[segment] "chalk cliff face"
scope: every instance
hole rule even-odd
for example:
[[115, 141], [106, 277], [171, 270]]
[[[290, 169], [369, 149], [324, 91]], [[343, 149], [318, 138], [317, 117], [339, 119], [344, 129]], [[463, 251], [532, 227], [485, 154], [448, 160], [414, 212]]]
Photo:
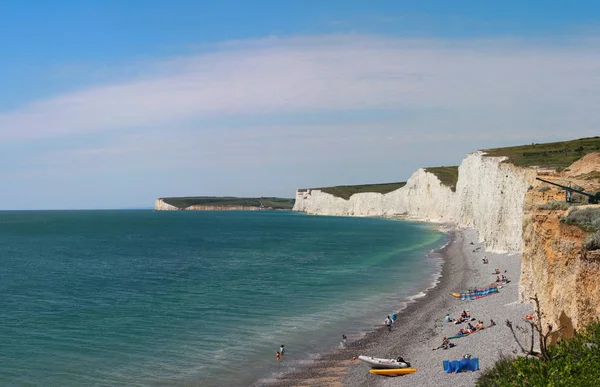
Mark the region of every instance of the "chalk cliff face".
[[311, 214], [330, 215], [380, 216], [403, 216], [433, 221], [452, 221], [460, 226], [471, 227], [478, 231], [480, 238], [485, 241], [488, 249], [513, 253], [521, 251], [522, 245], [521, 232], [524, 194], [536, 175], [535, 170], [502, 163], [503, 158], [486, 157], [481, 151], [467, 156], [459, 167], [459, 176], [455, 192], [443, 185], [435, 175], [420, 169], [411, 176], [404, 187], [386, 194], [372, 193], [361, 193], [351, 196], [348, 201], [318, 190], [297, 190], [294, 210]]
[[[455, 193], [441, 183], [436, 176], [421, 169], [412, 175], [405, 186], [388, 194], [366, 193], [356, 194], [345, 200], [317, 190], [297, 190], [295, 210], [311, 214], [334, 215], [383, 216], [403, 215], [409, 218], [455, 222], [459, 226], [475, 228], [488, 250], [511, 253], [523, 253], [519, 293], [521, 302], [528, 302], [537, 293], [543, 314], [543, 326], [564, 327], [562, 334], [568, 337], [592, 321], [600, 318], [600, 250], [582, 252], [582, 242], [588, 233], [575, 226], [560, 222], [560, 218], [570, 211], [540, 209], [540, 204], [565, 200], [565, 191], [534, 180], [538, 173], [535, 169], [518, 167], [508, 163], [502, 163], [503, 158], [486, 157], [482, 152], [470, 154], [461, 164]], [[560, 173], [553, 172], [544, 178], [577, 184], [589, 192], [600, 191], [600, 180], [589, 177], [600, 171], [600, 153], [587, 155]]]
[[156, 199], [155, 202], [155, 210], [165, 211], [178, 210], [180, 210], [178, 208], [167, 203], [162, 199]]

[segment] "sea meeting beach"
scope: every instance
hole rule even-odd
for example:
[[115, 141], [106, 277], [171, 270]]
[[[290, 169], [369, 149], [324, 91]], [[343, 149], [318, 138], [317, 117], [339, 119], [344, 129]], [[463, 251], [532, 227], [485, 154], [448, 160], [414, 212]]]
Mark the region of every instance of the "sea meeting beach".
[[[501, 355], [511, 355], [520, 351], [510, 330], [505, 323], [507, 319], [520, 326], [528, 327], [523, 318], [534, 311], [532, 304], [521, 304], [518, 300], [518, 285], [521, 267], [521, 254], [510, 255], [486, 252], [483, 244], [478, 242], [477, 233], [471, 229], [459, 229], [445, 225], [439, 228], [449, 233], [449, 243], [440, 251], [444, 262], [440, 282], [423, 296], [400, 311], [390, 333], [383, 325], [375, 330], [341, 348], [336, 349], [271, 381], [261, 380], [253, 385], [274, 387], [287, 386], [347, 386], [351, 387], [366, 386], [435, 386], [474, 386], [477, 378], [483, 370], [490, 368]], [[415, 374], [393, 377], [370, 375], [368, 365], [356, 359], [360, 354], [384, 358], [394, 358], [401, 356], [419, 370]], [[443, 323], [443, 319], [448, 312], [455, 320], [463, 310], [469, 310], [472, 317], [485, 323], [486, 328], [465, 337], [451, 340], [456, 345], [449, 349], [431, 350], [440, 345], [444, 336], [451, 337], [468, 324]], [[496, 280], [496, 275], [491, 273], [497, 268], [512, 281], [501, 288], [499, 292], [476, 300], [467, 301], [451, 296], [450, 292], [458, 292], [487, 286]], [[479, 359], [480, 371], [449, 374], [443, 370], [443, 360], [459, 360], [465, 353]], [[496, 322], [497, 326], [489, 327], [491, 318]], [[490, 260], [488, 264], [482, 263], [484, 255]]]

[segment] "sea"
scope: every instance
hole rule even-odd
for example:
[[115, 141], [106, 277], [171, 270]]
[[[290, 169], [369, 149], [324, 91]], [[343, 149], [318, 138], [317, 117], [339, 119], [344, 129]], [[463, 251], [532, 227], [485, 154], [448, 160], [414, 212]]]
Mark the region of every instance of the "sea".
[[[439, 280], [442, 263], [439, 251], [448, 238], [429, 224], [377, 218], [313, 216], [289, 211], [192, 211], [104, 210], [100, 211], [0, 211], [0, 385], [91, 386], [245, 386], [266, 384], [281, 374], [290, 371], [341, 345], [342, 334], [352, 341], [383, 325], [385, 316], [400, 312]], [[275, 353], [283, 343], [287, 352], [280, 364], [275, 360]]]

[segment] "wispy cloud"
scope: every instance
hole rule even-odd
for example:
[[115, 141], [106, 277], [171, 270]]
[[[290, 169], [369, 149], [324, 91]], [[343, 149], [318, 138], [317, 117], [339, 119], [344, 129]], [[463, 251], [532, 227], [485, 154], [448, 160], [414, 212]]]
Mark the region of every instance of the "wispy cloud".
[[597, 43], [591, 41], [577, 46], [523, 44], [516, 41], [470, 40], [462, 41], [410, 40], [357, 36], [340, 36], [279, 39], [273, 38], [248, 42], [235, 42], [220, 46], [220, 51], [173, 59], [149, 66], [151, 75], [131, 81], [94, 87], [27, 104], [18, 109], [0, 114], [0, 140], [48, 137], [95, 131], [112, 131], [207, 118], [331, 110], [378, 109], [438, 109], [451, 117], [458, 112], [486, 110], [494, 121], [504, 114], [541, 115], [559, 113], [577, 116], [592, 109], [600, 94], [600, 54]]
[[[196, 47], [193, 55], [127, 64], [122, 71], [110, 67], [102, 77], [116, 80], [29, 103], [0, 113], [0, 173], [20, 201], [19, 190], [44, 192], [43, 181], [83, 198], [93, 186], [95, 197], [102, 197], [102, 191], [115, 187], [132, 203], [145, 195], [156, 196], [184, 194], [290, 195], [296, 187], [402, 180], [420, 166], [457, 164], [465, 153], [481, 148], [598, 135], [600, 115], [596, 105], [600, 97], [600, 40], [593, 36], [554, 41], [499, 39], [409, 39], [356, 35], [333, 35], [232, 41]], [[107, 196], [119, 201], [121, 196], [108, 192]], [[22, 200], [19, 208], [33, 206]]]

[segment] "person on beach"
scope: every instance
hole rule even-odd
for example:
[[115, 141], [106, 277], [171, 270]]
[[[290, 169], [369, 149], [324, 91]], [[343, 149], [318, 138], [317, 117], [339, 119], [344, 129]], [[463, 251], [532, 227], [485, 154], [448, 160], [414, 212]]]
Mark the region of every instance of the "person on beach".
[[392, 313], [391, 317], [392, 323], [396, 321], [397, 317], [396, 313]]
[[285, 349], [283, 344], [281, 344], [279, 351], [281, 357], [283, 357], [285, 353]]
[[444, 318], [444, 323], [452, 322], [453, 320], [450, 316], [449, 312]]
[[465, 317], [468, 319], [472, 318], [471, 317], [470, 311], [468, 310], [467, 309], [465, 313], [466, 315]]
[[276, 359], [278, 367], [280, 366], [280, 359], [281, 361], [280, 352], [278, 351], [276, 351]]
[[435, 348], [433, 348], [433, 350], [442, 349], [448, 349], [454, 346], [455, 345], [451, 343], [447, 337], [444, 337], [441, 345]]
[[392, 332], [391, 331], [391, 329], [392, 321], [390, 317], [391, 316], [387, 316], [387, 317], [385, 321], [386, 322], [384, 322], [388, 329], [388, 331]]
[[341, 344], [341, 347], [346, 347], [347, 340], [347, 336], [344, 334], [342, 334], [342, 340], [340, 344]]
[[492, 319], [491, 318], [489, 327], [495, 326], [496, 324], [496, 322]]

